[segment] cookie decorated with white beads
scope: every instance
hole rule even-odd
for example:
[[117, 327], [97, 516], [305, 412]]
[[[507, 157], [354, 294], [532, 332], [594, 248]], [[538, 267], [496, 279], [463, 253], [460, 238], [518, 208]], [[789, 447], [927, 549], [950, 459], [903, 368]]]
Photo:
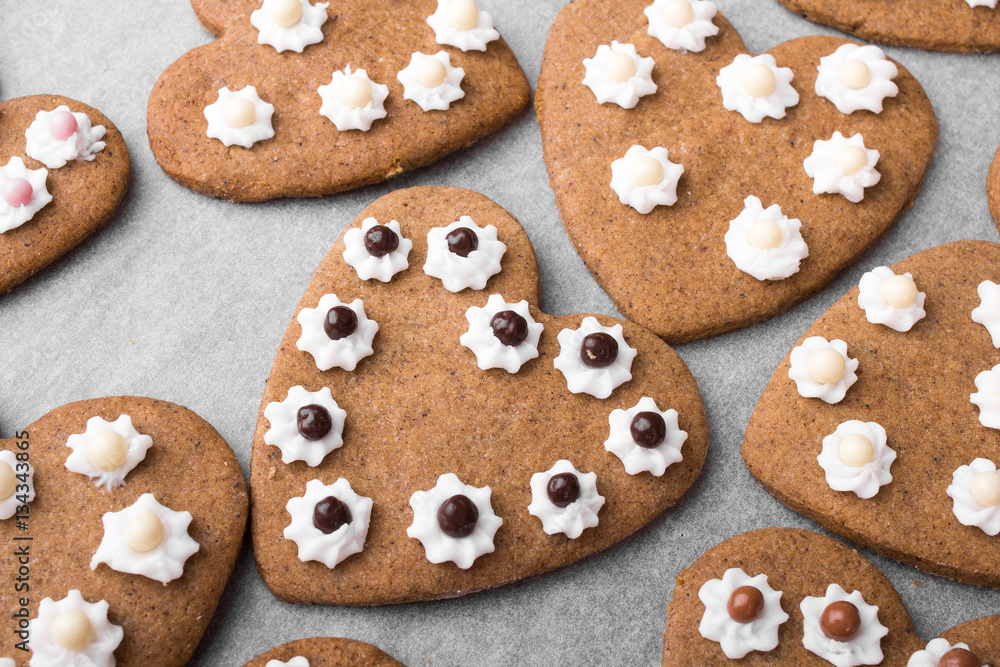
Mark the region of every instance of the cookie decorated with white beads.
[[351, 639], [322, 637], [301, 639], [280, 645], [257, 656], [245, 664], [244, 667], [347, 667], [402, 667], [402, 664], [380, 649], [367, 643]]

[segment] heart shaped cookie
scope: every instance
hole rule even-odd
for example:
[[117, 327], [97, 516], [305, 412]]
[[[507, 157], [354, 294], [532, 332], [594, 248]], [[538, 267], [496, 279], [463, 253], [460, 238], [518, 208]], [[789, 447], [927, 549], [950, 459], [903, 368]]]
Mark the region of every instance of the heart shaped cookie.
[[246, 488], [241, 469], [231, 449], [211, 425], [186, 408], [163, 401], [133, 397], [111, 397], [71, 403], [51, 411], [9, 440], [0, 440], [0, 538], [9, 546], [0, 557], [0, 567], [8, 584], [0, 593], [0, 607], [13, 628], [0, 639], [0, 657], [11, 657], [19, 667], [29, 663], [29, 643], [32, 667], [74, 664], [184, 666], [209, 623], [241, 547], [248, 509]]
[[1000, 287], [1000, 244], [962, 240], [924, 251], [889, 267], [875, 268], [807, 330], [788, 356], [781, 362], [760, 398], [746, 430], [743, 453], [747, 467], [762, 486], [788, 506], [838, 534], [882, 554], [931, 573], [969, 583], [1000, 587], [1000, 562], [996, 557], [1000, 528], [1000, 476], [989, 468], [1000, 461], [1000, 444], [993, 383], [1000, 354], [994, 344], [1000, 344]]
[[243, 667], [345, 667], [402, 667], [402, 664], [375, 646], [356, 640], [324, 637], [300, 639], [276, 647], [258, 656], [246, 663]]
[[706, 457], [707, 427], [698, 389], [683, 361], [655, 335], [631, 323], [602, 316], [549, 316], [538, 310], [539, 278], [533, 247], [518, 220], [482, 195], [456, 188], [426, 187], [397, 191], [372, 203], [336, 242], [316, 272], [279, 347], [260, 408], [251, 461], [252, 536], [259, 572], [276, 597], [298, 603], [370, 605], [459, 596], [565, 566], [622, 540], [671, 507], [695, 481]]
[[[713, 547], [678, 575], [664, 635], [663, 666], [757, 664], [811, 666], [879, 664], [885, 667], [938, 667], [942, 655], [960, 643], [979, 658], [979, 664], [996, 664], [1000, 657], [1000, 616], [984, 617], [955, 626], [927, 645], [915, 632], [909, 615], [893, 586], [881, 571], [858, 552], [830, 538], [805, 530], [786, 528], [766, 528], [737, 535]], [[855, 635], [831, 642], [830, 635], [843, 630], [843, 618], [853, 615], [860, 621]], [[835, 610], [845, 610], [838, 624]]]
[[[587, 266], [624, 315], [674, 343], [728, 331], [776, 315], [822, 287], [877, 240], [916, 196], [933, 153], [938, 130], [933, 110], [919, 83], [903, 68], [886, 60], [879, 50], [854, 53], [846, 41], [827, 37], [802, 38], [781, 44], [765, 55], [751, 59], [739, 34], [710, 3], [684, 0], [584, 0], [565, 5], [550, 30], [535, 98], [547, 167], [564, 226]], [[840, 58], [864, 67], [869, 83], [860, 96], [838, 81]], [[837, 54], [825, 80], [827, 99], [815, 93], [820, 60]], [[831, 173], [839, 158], [857, 154], [864, 147], [861, 163]], [[883, 111], [841, 113], [863, 103]], [[751, 228], [762, 221], [763, 236], [751, 238]], [[815, 194], [844, 186], [841, 194]]]
[[5, 293], [71, 250], [112, 218], [126, 194], [130, 176], [130, 159], [123, 137], [111, 121], [98, 111], [80, 102], [60, 96], [38, 95], [0, 102], [0, 266], [0, 294]]
[[1000, 230], [1000, 150], [998, 150], [989, 169], [986, 183], [988, 204], [995, 223]]
[[877, 0], [854, 0], [850, 2], [829, 3], [823, 0], [777, 0], [784, 6], [810, 20], [880, 43], [943, 51], [972, 52], [994, 52], [1000, 50], [1000, 12], [996, 8], [996, 0], [909, 0], [905, 5]]
[[150, 147], [163, 170], [180, 184], [208, 195], [239, 201], [259, 201], [283, 197], [319, 196], [378, 182], [437, 160], [480, 139], [514, 118], [528, 103], [531, 89], [513, 54], [493, 27], [490, 15], [468, 0], [422, 0], [401, 5], [393, 2], [360, 0], [332, 3], [291, 0], [191, 0], [200, 22], [220, 39], [186, 53], [160, 76], [149, 98], [147, 125]]

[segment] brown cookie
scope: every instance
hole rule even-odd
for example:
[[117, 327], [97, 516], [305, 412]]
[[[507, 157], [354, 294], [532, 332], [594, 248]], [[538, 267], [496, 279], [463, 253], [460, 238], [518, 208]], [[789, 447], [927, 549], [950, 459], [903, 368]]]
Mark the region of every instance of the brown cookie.
[[[909, 614], [889, 581], [881, 571], [856, 551], [830, 538], [805, 530], [786, 528], [767, 528], [739, 534], [713, 547], [677, 576], [677, 584], [667, 612], [668, 618], [664, 635], [663, 666], [730, 665], [738, 661], [727, 656], [719, 642], [705, 638], [699, 629], [707, 610], [706, 603], [699, 598], [699, 592], [709, 580], [721, 580], [729, 568], [738, 568], [749, 577], [765, 574], [769, 588], [781, 592], [780, 610], [774, 611], [774, 601], [767, 598], [760, 619], [776, 619], [767, 623], [758, 622], [757, 635], [764, 637], [760, 624], [773, 629], [782, 611], [789, 617], [777, 627], [777, 646], [770, 651], [752, 650], [738, 663], [752, 665], [804, 665], [827, 666], [831, 663], [803, 646], [805, 614], [800, 605], [805, 597], [825, 597], [829, 585], [837, 584], [847, 593], [860, 592], [865, 604], [878, 606], [877, 621], [889, 630], [879, 643], [884, 658], [878, 663], [886, 667], [904, 667], [915, 652], [925, 649], [926, 643], [915, 634]], [[951, 643], [965, 642], [984, 663], [995, 664], [1000, 658], [1000, 616], [989, 616], [958, 625], [941, 635]], [[705, 597], [712, 603], [734, 585], [745, 585], [734, 577], [727, 586], [720, 586]], [[705, 624], [711, 628], [722, 627], [714, 614]], [[757, 588], [759, 582], [748, 584]]]
[[[51, 411], [11, 439], [0, 441], [0, 450], [26, 454], [33, 469], [34, 499], [28, 504], [29, 510], [0, 522], [0, 539], [10, 546], [0, 557], [0, 569], [5, 584], [0, 592], [0, 606], [6, 619], [39, 618], [39, 606], [45, 597], [58, 602], [78, 591], [86, 603], [108, 603], [107, 619], [124, 633], [114, 652], [117, 666], [184, 665], [191, 656], [212, 616], [241, 547], [247, 512], [246, 487], [239, 464], [230, 448], [212, 426], [186, 408], [163, 401], [133, 397], [113, 397], [76, 402]], [[152, 494], [160, 504], [177, 512], [189, 512], [193, 519], [186, 530], [199, 548], [183, 562], [183, 573], [166, 583], [138, 574], [129, 574], [102, 561], [92, 570], [92, 558], [107, 538], [105, 513], [121, 511], [137, 502], [143, 494]], [[114, 423], [123, 415], [128, 415], [136, 432], [153, 439], [143, 459], [124, 477], [124, 484], [108, 489], [84, 474], [70, 471], [65, 462], [74, 451], [89, 457], [90, 436], [106, 428], [95, 422], [79, 451], [68, 447], [69, 436], [88, 433], [88, 420], [97, 417]], [[17, 665], [28, 665], [29, 653], [14, 646], [26, 638], [6, 631], [0, 643], [0, 655], [14, 658]], [[175, 549], [185, 530], [165, 521], [162, 540], [146, 556], [157, 556], [162, 548]], [[31, 638], [32, 664], [41, 663], [39, 643], [49, 624], [39, 620]], [[26, 578], [30, 589], [15, 591], [14, 582]], [[13, 545], [25, 545], [30, 554], [19, 557]], [[128, 555], [127, 561], [135, 564], [137, 556]]]
[[990, 167], [988, 172], [986, 185], [987, 191], [987, 199], [991, 213], [999, 230], [1000, 228], [1000, 150], [998, 150]]
[[[266, 667], [270, 661], [277, 660], [285, 664], [297, 657], [302, 657], [308, 660], [309, 667], [402, 667], [402, 664], [375, 646], [357, 640], [338, 638], [307, 638], [290, 642], [274, 648], [258, 656], [246, 663], [243, 667]], [[288, 667], [297, 667], [294, 663]]]
[[[147, 120], [149, 143], [156, 159], [166, 173], [185, 186], [208, 195], [238, 201], [259, 201], [283, 197], [320, 196], [379, 182], [437, 160], [480, 139], [514, 118], [528, 103], [531, 89], [513, 54], [502, 39], [489, 42], [483, 52], [439, 44], [427, 18], [435, 13], [436, 0], [400, 3], [363, 0], [328, 3], [320, 43], [306, 45], [302, 54], [258, 42], [259, 30], [251, 24], [251, 14], [262, 7], [260, 0], [191, 0], [199, 21], [220, 39], [184, 54], [161, 75], [150, 95]], [[369, 131], [340, 130], [319, 112], [323, 101], [317, 91], [346, 66], [364, 69], [371, 80], [388, 87], [384, 119], [376, 120]], [[273, 107], [272, 136], [246, 148], [207, 137], [206, 107], [216, 102], [223, 87], [236, 91], [252, 85], [261, 99]], [[461, 87], [466, 95], [445, 110], [423, 111], [417, 103], [404, 99], [404, 87], [396, 78], [416, 52], [431, 55], [445, 51], [452, 66], [465, 69]], [[261, 20], [274, 22], [268, 11], [289, 3], [271, 0], [263, 5]]]
[[[632, 379], [615, 389], [607, 400], [569, 392], [566, 377], [554, 367], [560, 330], [580, 328], [584, 315], [549, 316], [538, 310], [539, 278], [534, 251], [525, 231], [515, 218], [484, 196], [458, 188], [424, 187], [393, 192], [370, 205], [331, 248], [301, 299], [296, 317], [323, 317], [329, 305], [315, 311], [322, 296], [334, 293], [343, 304], [361, 298], [365, 315], [379, 324], [371, 356], [360, 359], [355, 370], [319, 370], [313, 355], [296, 348], [304, 327], [294, 319], [281, 343], [266, 386], [255, 433], [251, 463], [252, 531], [256, 561], [265, 583], [282, 600], [300, 603], [371, 605], [459, 596], [565, 566], [622, 540], [670, 508], [696, 479], [706, 456], [708, 433], [698, 388], [681, 358], [653, 334], [629, 322], [598, 315], [594, 324], [623, 327], [618, 359], [627, 358], [627, 345], [639, 351], [631, 365]], [[453, 472], [466, 485], [493, 489], [489, 501], [476, 500], [479, 517], [472, 541], [493, 512], [503, 521], [493, 540], [495, 551], [478, 556], [467, 570], [451, 562], [430, 563], [422, 542], [407, 535], [414, 518], [411, 495], [434, 488], [439, 477]], [[303, 493], [312, 479], [330, 486], [340, 478], [373, 503], [363, 551], [329, 567], [321, 562], [300, 560], [296, 542], [282, 536], [292, 519], [285, 505]], [[609, 436], [609, 413], [634, 407], [642, 397], [652, 398], [659, 410], [676, 409], [680, 428], [688, 434], [679, 460], [658, 477], [648, 472], [628, 475], [621, 460], [601, 446]], [[470, 328], [466, 309], [486, 306], [489, 295], [499, 295], [543, 327], [537, 353], [513, 374], [499, 367], [480, 371], [476, 355], [459, 340]], [[582, 498], [588, 498], [586, 473], [596, 473], [596, 490], [606, 501], [598, 510], [599, 526], [586, 528], [578, 538], [543, 532], [541, 520], [530, 514], [532, 475], [548, 471], [563, 458], [574, 464]], [[422, 270], [428, 255], [428, 232], [454, 223], [478, 227], [476, 264], [495, 247], [488, 230], [492, 225], [506, 250], [484, 289], [452, 292]], [[275, 408], [300, 384], [313, 393], [328, 389], [345, 415], [342, 447], [316, 455], [316, 468], [301, 460], [282, 461], [284, 450], [307, 444], [295, 431], [295, 408]], [[344, 257], [347, 237], [355, 253], [362, 236], [358, 227], [370, 216], [383, 225], [397, 219], [401, 231], [400, 248], [412, 241], [407, 268], [388, 281], [362, 280]], [[649, 452], [660, 461], [678, 433], [663, 416], [653, 418], [669, 437]], [[435, 253], [454, 254], [468, 250], [457, 233], [453, 252], [436, 231]], [[329, 339], [339, 329], [309, 321], [310, 339]], [[567, 343], [566, 358], [582, 368], [581, 343]], [[269, 431], [284, 429], [292, 436], [276, 438], [282, 448], [264, 443]], [[489, 335], [518, 339], [516, 321]], [[465, 509], [451, 506], [455, 532], [461, 533]], [[324, 506], [323, 518], [313, 514], [312, 525], [318, 527], [338, 508]], [[543, 481], [541, 494], [569, 492], [567, 487], [549, 488]], [[588, 349], [597, 360], [607, 351], [599, 345]], [[610, 377], [611, 370], [583, 375], [588, 378]], [[430, 529], [441, 537], [440, 524], [430, 517]], [[322, 538], [305, 517], [306, 532]], [[364, 508], [353, 504], [352, 516], [364, 515]], [[459, 536], [447, 545], [469, 545]], [[288, 409], [283, 420], [271, 411]], [[657, 425], [636, 427], [643, 433]]]
[[[781, 121], [766, 117], [756, 124], [725, 108], [716, 77], [747, 49], [735, 28], [719, 13], [712, 19], [719, 35], [706, 38], [703, 52], [673, 50], [648, 33], [647, 0], [582, 0], [565, 5], [553, 23], [546, 46], [536, 98], [546, 164], [564, 226], [586, 265], [623, 314], [672, 342], [686, 341], [738, 328], [776, 315], [820, 289], [876, 242], [917, 194], [933, 152], [938, 130], [934, 112], [921, 86], [901, 65], [894, 80], [899, 95], [885, 98], [883, 112], [857, 111], [848, 115], [814, 91], [819, 61], [849, 42], [831, 37], [799, 38], [771, 49], [778, 67], [791, 68], [799, 100]], [[810, 251], [794, 274], [782, 280], [761, 280], [739, 269], [727, 253], [726, 233], [750, 196], [759, 197], [764, 207], [779, 205], [784, 216], [801, 220], [801, 236]], [[818, 140], [828, 141], [836, 131], [848, 138], [860, 132], [866, 146], [882, 153], [876, 166], [882, 181], [864, 190], [864, 200], [854, 204], [839, 194], [813, 194], [814, 182], [802, 166]], [[659, 205], [646, 215], [620, 200], [612, 186], [612, 165], [635, 146], [666, 148], [671, 162], [684, 166], [674, 205]], [[584, 59], [594, 58], [599, 47], [616, 41], [633, 44], [639, 56], [653, 58], [652, 79], [658, 91], [643, 97], [630, 110], [611, 103], [599, 104], [594, 92], [584, 84]]]
[[785, 7], [809, 20], [830, 26], [872, 41], [888, 44], [934, 50], [965, 52], [1000, 52], [1000, 11], [986, 6], [970, 7], [968, 0], [908, 0], [905, 4], [875, 0], [854, 0], [850, 2], [829, 2], [825, 0], [777, 0]]
[[[926, 571], [968, 583], [1000, 587], [1000, 562], [996, 557], [1000, 508], [981, 506], [971, 499], [970, 483], [988, 462], [1000, 463], [1000, 423], [990, 420], [992, 394], [985, 388], [990, 370], [1000, 359], [989, 330], [980, 321], [1000, 304], [979, 308], [1000, 298], [984, 281], [1000, 282], [1000, 245], [978, 240], [949, 243], [917, 254], [890, 267], [897, 276], [908, 272], [925, 299], [918, 310], [927, 314], [904, 332], [868, 320], [893, 315], [895, 324], [905, 329], [902, 310], [884, 304], [892, 289], [879, 287], [878, 271], [887, 276], [885, 267], [874, 269], [812, 325], [778, 367], [759, 400], [746, 431], [743, 452], [746, 465], [761, 485], [782, 502], [832, 531], [881, 554]], [[847, 367], [841, 380], [823, 376], [821, 355], [844, 358], [843, 347], [831, 354], [825, 341], [846, 341]], [[845, 396], [835, 404], [801, 394], [823, 395], [835, 401], [847, 386]], [[986, 490], [1000, 480], [987, 475], [981, 482]], [[989, 503], [989, 492], [980, 491], [978, 498]], [[857, 434], [866, 438], [859, 455]], [[868, 308], [859, 307], [860, 292]]]
[[7, 165], [13, 157], [22, 159], [27, 170], [35, 170], [47, 168], [40, 162], [27, 156], [25, 132], [40, 111], [52, 111], [62, 104], [68, 106], [71, 112], [86, 114], [93, 126], [103, 125], [106, 130], [102, 140], [107, 145], [90, 160], [71, 160], [62, 167], [49, 169], [45, 183], [52, 200], [26, 222], [0, 234], [0, 294], [5, 293], [74, 248], [112, 218], [125, 196], [130, 178], [130, 159], [123, 137], [115, 125], [99, 111], [80, 102], [60, 96], [38, 95], [0, 102], [0, 166]]

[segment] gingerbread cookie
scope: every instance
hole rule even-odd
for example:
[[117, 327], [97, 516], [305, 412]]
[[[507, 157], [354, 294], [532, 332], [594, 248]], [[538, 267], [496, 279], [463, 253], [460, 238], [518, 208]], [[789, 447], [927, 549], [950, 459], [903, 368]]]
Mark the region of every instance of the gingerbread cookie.
[[[860, 553], [830, 538], [805, 530], [786, 528], [766, 528], [737, 535], [713, 547], [677, 576], [677, 585], [668, 608], [662, 666], [749, 664], [848, 667], [879, 664], [885, 667], [935, 667], [996, 664], [1000, 657], [1000, 616], [988, 616], [958, 625], [927, 643], [915, 633], [909, 614], [887, 577]], [[968, 660], [960, 663], [941, 659], [950, 652], [949, 658]]]
[[[397, 191], [370, 204], [334, 245], [315, 274], [280, 345], [261, 404], [251, 460], [252, 531], [255, 555], [263, 580], [280, 599], [292, 602], [367, 605], [452, 597], [503, 584], [566, 565], [618, 542], [671, 507], [697, 478], [706, 455], [707, 429], [698, 388], [682, 360], [655, 335], [632, 323], [603, 316], [549, 316], [538, 310], [539, 278], [532, 244], [516, 219], [484, 196], [458, 188], [426, 187]], [[483, 277], [457, 292], [449, 279], [473, 272]], [[371, 264], [372, 273], [361, 277], [357, 268]]]
[[988, 171], [987, 180], [987, 198], [990, 210], [996, 225], [1000, 230], [1000, 150], [999, 148]]
[[147, 123], [150, 146], [163, 171], [183, 185], [202, 193], [235, 201], [260, 201], [282, 197], [319, 196], [375, 183], [430, 163], [471, 144], [510, 121], [528, 104], [530, 88], [517, 60], [494, 27], [490, 13], [470, 0], [421, 0], [406, 5], [356, 0], [334, 3], [305, 0], [191, 0], [199, 21], [220, 39], [186, 53], [160, 76], [149, 98]]
[[586, 0], [565, 5], [549, 32], [536, 98], [546, 163], [564, 226], [587, 266], [624, 315], [674, 343], [726, 331], [774, 316], [819, 289], [876, 242], [918, 193], [938, 136], [934, 110], [917, 80], [878, 49], [828, 37], [801, 38], [779, 45], [766, 54], [751, 56], [735, 28], [706, 0]]
[[402, 667], [402, 664], [375, 646], [357, 640], [338, 638], [307, 638], [290, 642], [274, 648], [258, 656], [246, 663], [243, 667]]
[[974, 584], [1000, 587], [1000, 563], [995, 556], [1000, 537], [1000, 440], [1000, 353], [1000, 244], [962, 240], [927, 250], [889, 267], [875, 268], [807, 330], [778, 368], [758, 402], [745, 434], [743, 454], [747, 467], [761, 485], [781, 501], [826, 528], [886, 556], [934, 574]]
[[80, 102], [60, 96], [37, 95], [0, 102], [0, 294], [5, 293], [71, 250], [112, 218], [125, 196], [130, 178], [130, 159], [123, 137], [113, 123], [97, 110]]
[[973, 52], [1000, 52], [1000, 12], [997, 8], [997, 0], [909, 0], [904, 4], [874, 0], [832, 3], [824, 0], [777, 0], [785, 7], [809, 20], [830, 26], [868, 40], [888, 44], [942, 51]]
[[114, 397], [76, 402], [53, 410], [10, 439], [0, 443], [0, 537], [11, 546], [0, 557], [0, 570], [11, 585], [0, 591], [0, 610], [18, 626], [0, 640], [0, 656], [10, 656], [21, 666], [54, 667], [69, 665], [185, 665], [209, 623], [241, 547], [248, 507], [245, 482], [233, 451], [210, 425], [185, 407], [148, 398]]

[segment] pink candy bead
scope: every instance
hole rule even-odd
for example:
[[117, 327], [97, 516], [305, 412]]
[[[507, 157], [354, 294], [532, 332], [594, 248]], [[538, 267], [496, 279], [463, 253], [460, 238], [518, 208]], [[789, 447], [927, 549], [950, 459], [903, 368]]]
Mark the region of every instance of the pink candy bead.
[[33, 195], [33, 190], [31, 185], [26, 179], [20, 178], [12, 178], [4, 183], [0, 192], [4, 201], [11, 207], [16, 208], [25, 206], [29, 204]]
[[54, 138], [61, 141], [70, 138], [78, 129], [78, 124], [76, 119], [71, 112], [63, 110], [57, 110], [52, 113], [49, 120], [49, 130]]

